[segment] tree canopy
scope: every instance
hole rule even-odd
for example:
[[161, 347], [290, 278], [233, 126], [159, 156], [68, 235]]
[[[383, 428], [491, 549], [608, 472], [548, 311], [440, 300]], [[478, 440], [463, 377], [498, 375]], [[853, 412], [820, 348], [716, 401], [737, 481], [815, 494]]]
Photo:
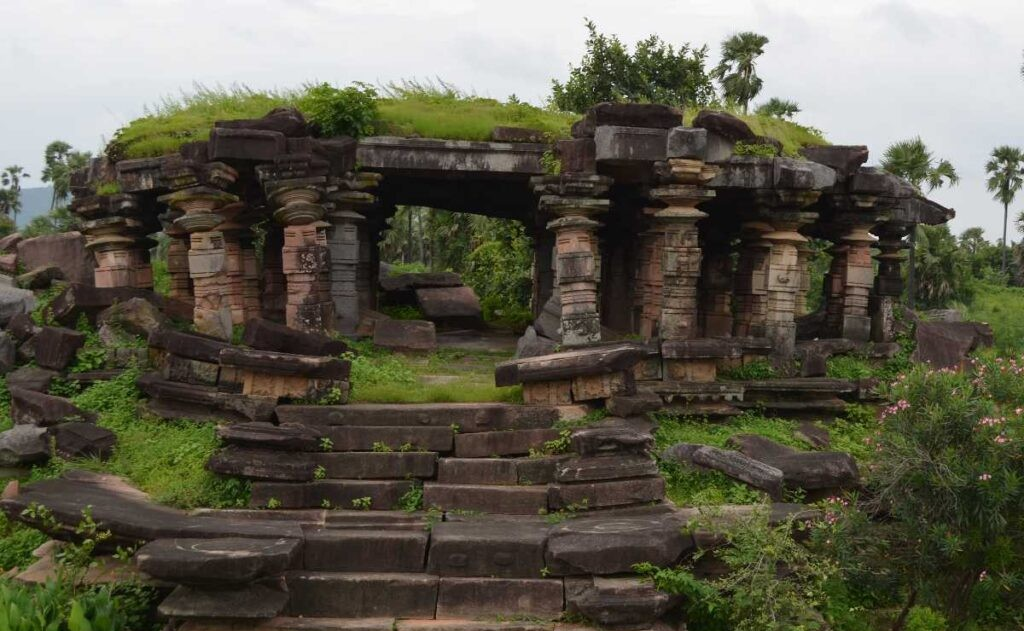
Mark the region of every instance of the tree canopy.
[[721, 59], [710, 75], [720, 83], [725, 98], [740, 105], [746, 114], [749, 102], [760, 93], [764, 82], [756, 73], [756, 61], [762, 55], [769, 40], [766, 36], [752, 32], [743, 32], [733, 35], [721, 44]]

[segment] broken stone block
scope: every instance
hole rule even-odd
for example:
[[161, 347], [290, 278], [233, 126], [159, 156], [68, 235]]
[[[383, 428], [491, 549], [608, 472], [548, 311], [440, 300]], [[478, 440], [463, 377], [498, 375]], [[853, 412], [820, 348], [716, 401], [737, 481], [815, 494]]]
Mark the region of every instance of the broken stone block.
[[18, 388], [43, 393], [48, 391], [52, 382], [59, 374], [58, 372], [41, 368], [34, 366], [23, 366], [8, 374], [7, 379], [8, 388]]
[[703, 161], [706, 155], [707, 147], [707, 130], [701, 128], [675, 127], [668, 131], [666, 153], [667, 158], [698, 160]]
[[273, 416], [277, 400], [271, 397], [253, 396], [218, 391], [207, 386], [184, 384], [166, 380], [154, 373], [144, 375], [137, 380], [138, 387], [152, 398], [148, 405], [150, 411], [166, 418], [185, 418], [203, 420], [224, 420], [225, 416], [234, 419], [253, 421], [269, 421]]
[[544, 487], [522, 486], [503, 486], [464, 484], [444, 484], [432, 482], [424, 482], [423, 504], [425, 508], [435, 507], [442, 510], [461, 510], [514, 515], [536, 515], [547, 508], [547, 491]]
[[215, 539], [190, 538], [159, 539], [148, 543], [140, 548], [134, 556], [135, 563], [142, 572], [154, 578], [173, 583], [191, 585], [247, 584], [264, 577], [276, 575], [291, 568], [301, 549], [301, 541], [287, 538], [259, 539], [236, 537], [227, 537]]
[[556, 150], [561, 166], [561, 173], [596, 173], [596, 145], [594, 139], [590, 138], [576, 138], [565, 140], [557, 140], [556, 145]]
[[117, 442], [117, 436], [110, 430], [92, 423], [78, 422], [69, 422], [50, 427], [49, 434], [54, 440], [56, 452], [66, 459], [85, 458], [97, 458], [104, 461], [112, 455]]
[[274, 131], [264, 130], [220, 128], [215, 127], [210, 132], [208, 152], [209, 160], [234, 160], [260, 162], [268, 162], [273, 160], [277, 155], [287, 153], [287, 143], [284, 134]]
[[277, 425], [265, 422], [246, 422], [218, 426], [217, 435], [224, 443], [245, 447], [286, 451], [319, 451], [320, 434], [312, 429], [303, 425], [291, 423], [284, 423]]
[[513, 460], [516, 464], [517, 482], [520, 485], [540, 485], [554, 483], [558, 466], [565, 461], [573, 457], [568, 454], [550, 456], [517, 458]]
[[571, 393], [573, 401], [590, 401], [607, 399], [616, 395], [630, 395], [636, 392], [635, 378], [632, 371], [621, 371], [616, 373], [597, 375], [589, 375], [574, 377], [571, 381]]
[[634, 365], [646, 355], [647, 351], [642, 345], [632, 343], [617, 344], [564, 352], [501, 363], [495, 369], [495, 383], [499, 386], [509, 386], [521, 383], [544, 382], [567, 380], [583, 376], [608, 374], [632, 370]]
[[740, 452], [722, 449], [710, 446], [702, 446], [694, 451], [691, 456], [693, 463], [705, 468], [719, 471], [730, 477], [769, 494], [774, 499], [779, 500], [782, 495], [784, 476], [782, 471], [775, 467], [749, 457]]
[[335, 356], [340, 355], [348, 350], [348, 346], [343, 341], [333, 339], [325, 335], [301, 331], [261, 318], [253, 318], [246, 322], [242, 343], [255, 349], [290, 353], [302, 355], [325, 356]]
[[208, 470], [221, 475], [242, 477], [258, 480], [291, 481], [310, 481], [314, 479], [316, 465], [310, 455], [276, 450], [267, 450], [228, 446], [214, 453], [209, 459], [206, 466]]
[[402, 351], [433, 351], [437, 346], [435, 326], [433, 322], [417, 320], [397, 320], [390, 319], [378, 321], [375, 325], [373, 339], [375, 345], [385, 348]]
[[9, 390], [11, 398], [11, 417], [15, 424], [26, 424], [47, 427], [61, 423], [70, 422], [82, 422], [93, 423], [96, 419], [96, 414], [82, 410], [68, 400], [64, 398], [30, 390], [9, 386]]
[[799, 451], [791, 447], [778, 443], [758, 434], [736, 434], [726, 440], [727, 445], [754, 459], [764, 462], [770, 462], [775, 458], [799, 453]]
[[459, 287], [425, 288], [415, 290], [416, 300], [426, 319], [445, 326], [474, 328], [482, 325], [483, 321], [480, 302], [474, 291], [468, 285]]
[[584, 118], [573, 125], [572, 134], [574, 138], [593, 137], [597, 127], [609, 125], [650, 128], [655, 129], [669, 129], [682, 125], [682, 112], [670, 106], [661, 104], [624, 103], [602, 102], [589, 109]]
[[617, 395], [610, 397], [606, 403], [606, 408], [611, 415], [618, 417], [628, 417], [642, 415], [659, 410], [664, 406], [664, 402], [658, 394], [651, 392], [639, 392], [629, 395]]
[[568, 612], [579, 614], [603, 627], [619, 629], [648, 629], [681, 600], [681, 596], [673, 596], [659, 591], [648, 581], [632, 577], [566, 578], [566, 607]]
[[290, 572], [285, 575], [289, 594], [289, 614], [293, 616], [316, 617], [365, 618], [387, 617], [420, 618], [432, 618], [436, 612], [438, 595], [438, 578], [427, 574], [409, 573], [376, 573]]
[[32, 290], [40, 290], [48, 288], [54, 282], [60, 280], [64, 280], [64, 275], [60, 268], [54, 265], [44, 265], [19, 275], [15, 279], [15, 283], [22, 288]]
[[667, 133], [665, 129], [605, 125], [595, 128], [595, 157], [597, 161], [615, 164], [626, 164], [634, 162], [649, 162], [664, 161], [666, 157]]
[[153, 332], [168, 325], [170, 320], [155, 306], [149, 301], [140, 297], [134, 297], [122, 302], [118, 302], [100, 312], [97, 317], [97, 323], [101, 325], [112, 325], [128, 333], [146, 338]]
[[442, 577], [439, 582], [436, 617], [461, 617], [470, 618], [501, 615], [513, 611], [520, 615], [551, 619], [557, 618], [562, 614], [564, 601], [562, 580], [545, 579], [466, 578]]
[[665, 496], [665, 480], [659, 476], [619, 480], [566, 484], [562, 483], [551, 485], [548, 490], [548, 499], [549, 509], [560, 510], [584, 507], [589, 509], [652, 503], [662, 501]]
[[576, 430], [571, 435], [572, 450], [576, 453], [583, 456], [595, 456], [613, 454], [630, 454], [647, 455], [654, 446], [653, 438], [650, 433], [638, 431], [628, 427], [618, 426], [610, 425], [588, 427]]
[[7, 325], [15, 316], [28, 314], [36, 307], [36, 299], [32, 291], [14, 287], [0, 286], [0, 325]]
[[349, 529], [319, 528], [306, 532], [303, 548], [303, 567], [307, 570], [318, 570], [336, 572], [356, 571], [367, 572], [423, 572], [428, 543], [439, 524], [430, 531], [406, 529], [398, 530], [353, 528]]
[[813, 490], [854, 488], [860, 484], [859, 470], [853, 457], [844, 452], [799, 452], [799, 453], [773, 458], [770, 464], [783, 472], [786, 486], [790, 488], [801, 488], [809, 491]]
[[410, 292], [423, 288], [454, 287], [463, 286], [463, 281], [459, 274], [452, 272], [437, 272], [389, 274], [382, 264], [379, 281], [381, 289], [385, 292]]
[[545, 564], [553, 576], [584, 575], [606, 575], [631, 572], [634, 564], [645, 562], [660, 566], [674, 566], [685, 552], [693, 546], [692, 536], [683, 534], [684, 522], [673, 516], [622, 515], [618, 516], [585, 516], [567, 520], [551, 528], [545, 554]]
[[190, 359], [168, 354], [164, 359], [162, 370], [163, 377], [170, 381], [186, 384], [191, 384], [213, 386], [218, 384], [221, 370], [219, 364]]
[[33, 320], [31, 316], [27, 313], [22, 313], [12, 317], [7, 324], [5, 333], [9, 334], [17, 342], [23, 342], [38, 333], [42, 329]]
[[809, 146], [800, 148], [799, 153], [807, 159], [832, 168], [836, 172], [838, 179], [845, 180], [856, 173], [867, 160], [869, 155], [868, 147], [862, 145], [856, 146], [828, 145], [830, 146]]
[[530, 453], [531, 449], [541, 449], [545, 442], [559, 438], [559, 431], [554, 429], [529, 429], [522, 430], [471, 433], [455, 435], [455, 455], [459, 458], [481, 458], [495, 456], [526, 455]]
[[371, 403], [330, 406], [306, 405], [280, 405], [276, 410], [278, 420], [283, 423], [290, 422], [318, 427], [327, 426], [397, 427], [444, 427], [463, 433], [520, 429], [550, 428], [559, 420], [558, 410], [552, 407], [494, 403], [377, 404]]
[[79, 349], [85, 344], [86, 338], [85, 334], [70, 329], [46, 326], [35, 336], [35, 360], [40, 367], [59, 371], [63, 370], [74, 360]]
[[218, 338], [195, 333], [187, 333], [164, 327], [153, 331], [148, 338], [148, 342], [151, 347], [166, 351], [169, 355], [173, 355], [183, 358], [215, 364], [219, 364], [220, 351], [232, 347], [230, 343]]
[[278, 132], [287, 137], [301, 137], [308, 136], [310, 132], [306, 121], [300, 111], [294, 107], [286, 106], [282, 107], [276, 107], [259, 119], [240, 119], [214, 122], [214, 129], [263, 130], [267, 131]]
[[553, 406], [570, 405], [572, 401], [572, 380], [551, 381], [529, 382], [523, 384], [523, 400], [525, 405], [548, 405]]
[[803, 421], [794, 432], [794, 437], [804, 442], [811, 447], [815, 449], [827, 449], [830, 445], [830, 435], [827, 429], [809, 421]]
[[435, 525], [431, 532], [431, 544], [427, 567], [427, 572], [443, 576], [487, 576], [507, 578], [536, 578], [541, 576], [544, 565], [544, 548], [548, 527], [544, 522], [515, 521], [468, 520], [460, 522], [445, 522]]
[[46, 266], [54, 266], [60, 269], [67, 280], [73, 283], [94, 284], [95, 259], [85, 247], [85, 237], [80, 232], [71, 231], [57, 234], [45, 235], [23, 240], [17, 244], [18, 261], [24, 269], [32, 270]]
[[557, 345], [554, 340], [537, 335], [536, 329], [532, 326], [528, 326], [524, 334], [518, 339], [515, 358], [521, 359], [554, 353]]
[[6, 332], [0, 332], [0, 374], [6, 374], [15, 369], [17, 357], [17, 344], [14, 338]]
[[49, 451], [46, 437], [47, 433], [45, 428], [28, 425], [18, 425], [13, 428], [0, 433], [0, 466], [7, 467], [13, 467], [30, 465], [47, 460], [49, 456]]
[[737, 117], [725, 112], [708, 110], [701, 110], [693, 121], [693, 127], [706, 129], [732, 142], [753, 142], [757, 136], [745, 122]]
[[917, 325], [915, 332], [916, 347], [912, 359], [918, 362], [927, 363], [935, 368], [958, 367], [965, 361], [970, 353], [980, 348], [991, 346], [994, 340], [991, 328], [986, 324], [974, 322], [922, 322]]
[[556, 468], [555, 480], [559, 482], [583, 482], [658, 475], [658, 468], [656, 462], [648, 456], [628, 455], [613, 455], [569, 458], [559, 463]]
[[179, 586], [159, 605], [158, 610], [162, 616], [174, 618], [217, 618], [270, 619], [282, 613], [289, 601], [289, 594], [283, 591], [257, 583], [241, 587], [215, 590], [200, 589], [184, 585]]
[[515, 485], [519, 483], [516, 461], [512, 459], [500, 458], [441, 458], [438, 463], [438, 474], [437, 479], [439, 483], [485, 485]]
[[16, 245], [25, 239], [20, 232], [15, 232], [10, 234], [9, 234], [0, 239], [0, 253], [6, 254], [16, 250]]

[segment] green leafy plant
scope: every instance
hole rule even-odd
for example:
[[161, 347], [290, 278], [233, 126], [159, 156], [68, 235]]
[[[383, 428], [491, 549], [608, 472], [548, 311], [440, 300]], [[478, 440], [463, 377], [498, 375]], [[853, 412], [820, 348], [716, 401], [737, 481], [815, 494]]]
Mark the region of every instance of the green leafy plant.
[[367, 497], [356, 498], [352, 499], [351, 503], [353, 508], [357, 510], [370, 510], [372, 506], [372, 498], [367, 496]]
[[325, 436], [320, 438], [319, 442], [319, 446], [321, 451], [328, 452], [332, 451], [334, 447], [333, 439]]
[[388, 444], [382, 441], [376, 441], [372, 443], [371, 451], [378, 453], [386, 453], [394, 451]]
[[276, 498], [272, 497], [267, 500], [266, 508], [272, 510], [281, 508], [282, 504], [280, 500]]
[[408, 512], [414, 512], [423, 509], [423, 485], [415, 481], [412, 486], [399, 498], [398, 509]]
[[740, 156], [763, 157], [771, 158], [776, 156], [778, 152], [774, 145], [765, 143], [746, 143], [741, 141], [735, 144], [733, 150], [734, 155]]
[[323, 136], [349, 136], [356, 138], [372, 134], [378, 117], [377, 104], [377, 92], [373, 87], [362, 83], [356, 83], [345, 88], [337, 88], [325, 83], [309, 86], [299, 101], [299, 107], [307, 116], [309, 120], [317, 124]]
[[726, 369], [718, 372], [718, 377], [723, 380], [742, 381], [751, 381], [773, 379], [776, 375], [776, 371], [768, 359], [757, 359], [741, 365]]
[[326, 468], [321, 465], [317, 465], [314, 470], [314, 480], [322, 480], [327, 477], [327, 473]]

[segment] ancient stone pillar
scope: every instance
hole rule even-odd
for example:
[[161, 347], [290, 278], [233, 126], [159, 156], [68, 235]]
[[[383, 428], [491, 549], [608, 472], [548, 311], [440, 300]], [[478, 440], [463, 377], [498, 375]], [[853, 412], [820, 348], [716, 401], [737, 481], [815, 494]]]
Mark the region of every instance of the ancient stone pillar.
[[880, 224], [875, 231], [879, 238], [877, 245], [879, 252], [875, 258], [878, 262], [878, 273], [874, 280], [874, 293], [871, 309], [872, 326], [871, 337], [874, 342], [890, 342], [896, 339], [897, 314], [904, 289], [902, 265], [906, 257], [907, 244], [904, 239], [910, 231], [915, 228], [911, 225], [892, 222]]
[[555, 235], [557, 280], [561, 302], [560, 326], [563, 346], [579, 346], [601, 341], [601, 330], [598, 295], [599, 271], [599, 251], [596, 234], [600, 223], [591, 217], [607, 212], [610, 202], [597, 196], [607, 194], [610, 178], [592, 175], [567, 174], [559, 176], [546, 176], [534, 179], [535, 190], [541, 194], [540, 209], [556, 217], [546, 225]]
[[730, 244], [730, 231], [724, 226], [717, 225], [709, 226], [705, 225], [701, 231], [704, 238], [700, 309], [701, 333], [702, 337], [731, 337], [733, 327], [732, 300], [733, 282], [733, 259]]
[[283, 268], [282, 250], [284, 245], [283, 228], [272, 223], [266, 226], [266, 235], [262, 255], [262, 273], [260, 283], [260, 291], [261, 295], [260, 308], [262, 317], [277, 322], [285, 322], [286, 289]]
[[784, 208], [771, 210], [770, 220], [773, 230], [763, 235], [763, 239], [771, 245], [766, 278], [767, 304], [766, 332], [773, 345], [773, 353], [778, 358], [785, 359], [791, 356], [795, 347], [796, 333], [795, 319], [797, 295], [802, 284], [798, 250], [800, 245], [807, 242], [807, 238], [798, 232], [799, 228], [817, 217], [815, 213], [800, 212], [795, 209], [813, 202], [818, 197], [817, 193], [794, 192], [788, 195], [786, 191], [777, 192], [783, 200]]
[[698, 237], [697, 222], [708, 215], [695, 207], [697, 203], [712, 195], [698, 186], [671, 185], [653, 190], [652, 195], [669, 205], [654, 214], [653, 219], [661, 236], [661, 269], [662, 277], [660, 313], [658, 327], [659, 337], [663, 340], [691, 339], [698, 336], [698, 311], [697, 288], [701, 270], [701, 250]]
[[248, 221], [244, 216], [245, 208], [242, 203], [229, 205], [220, 211], [225, 217], [225, 222], [217, 228], [223, 234], [225, 255], [225, 271], [227, 279], [225, 300], [231, 311], [233, 325], [242, 325], [246, 321], [245, 300], [245, 272], [244, 253], [242, 245], [243, 236], [250, 232]]
[[287, 293], [285, 320], [288, 327], [311, 332], [321, 332], [333, 329], [333, 304], [330, 299], [329, 286], [329, 259], [326, 231], [330, 224], [322, 220], [326, 211], [320, 203], [325, 182], [323, 177], [279, 181], [268, 187], [268, 198], [277, 207], [273, 219], [284, 226], [284, 244], [282, 250], [282, 265]]
[[767, 311], [767, 274], [771, 243], [763, 237], [773, 230], [771, 225], [761, 221], [749, 221], [741, 224], [739, 255], [734, 280], [734, 313], [733, 334], [738, 337], [764, 337], [766, 333]]
[[152, 288], [152, 273], [148, 250], [153, 242], [146, 236], [147, 228], [140, 219], [140, 201], [135, 195], [127, 194], [95, 195], [75, 199], [72, 205], [72, 211], [81, 217], [81, 231], [85, 234], [87, 248], [96, 260], [95, 283], [97, 287], [123, 287]]
[[830, 295], [830, 299], [836, 301], [834, 323], [836, 328], [832, 330], [836, 336], [858, 341], [867, 341], [870, 337], [871, 323], [869, 313], [869, 300], [874, 281], [874, 275], [871, 252], [875, 237], [868, 232], [872, 226], [868, 224], [847, 226], [841, 238], [842, 254], [834, 259], [831, 271], [833, 287], [838, 290], [837, 295]]
[[333, 191], [328, 195], [333, 207], [326, 216], [331, 226], [328, 236], [328, 245], [330, 253], [330, 294], [333, 304], [336, 330], [347, 333], [354, 333], [360, 320], [362, 310], [368, 307], [367, 300], [360, 300], [360, 294], [368, 295], [370, 279], [362, 268], [369, 267], [371, 257], [369, 243], [363, 243], [369, 240], [365, 214], [376, 202], [375, 196], [368, 191], [377, 186], [381, 176], [374, 173], [357, 173], [343, 179], [332, 180]]
[[232, 333], [232, 314], [228, 296], [230, 292], [227, 262], [223, 233], [216, 229], [229, 218], [218, 212], [237, 201], [237, 197], [220, 190], [209, 187], [198, 186], [174, 192], [159, 199], [184, 214], [174, 220], [174, 224], [189, 235], [189, 271], [192, 281], [195, 301], [193, 315], [195, 327], [198, 332], [229, 340]]
[[181, 211], [169, 210], [160, 216], [160, 218], [164, 233], [169, 239], [167, 250], [167, 269], [169, 280], [169, 297], [177, 300], [186, 305], [191, 305], [194, 310], [194, 302], [193, 285], [189, 270], [188, 254], [190, 241], [188, 233], [174, 223], [174, 220], [183, 215]]
[[797, 317], [807, 314], [808, 310], [807, 298], [810, 289], [811, 275], [809, 267], [812, 249], [808, 243], [805, 242], [798, 245], [798, 266], [800, 277], [800, 282], [796, 296], [795, 313]]
[[638, 315], [638, 332], [644, 340], [650, 340], [659, 336], [663, 290], [663, 252], [664, 234], [659, 225], [653, 221], [653, 216], [661, 209], [649, 208], [644, 211], [648, 227], [639, 234], [640, 245], [636, 271], [637, 277], [637, 289], [634, 300], [635, 310]]

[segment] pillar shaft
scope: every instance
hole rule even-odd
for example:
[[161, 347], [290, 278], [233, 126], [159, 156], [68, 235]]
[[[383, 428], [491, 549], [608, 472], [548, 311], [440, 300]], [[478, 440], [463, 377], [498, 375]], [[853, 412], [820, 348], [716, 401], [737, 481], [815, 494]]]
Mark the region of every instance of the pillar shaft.
[[761, 222], [747, 222], [741, 226], [741, 239], [738, 262], [734, 278], [734, 315], [733, 334], [738, 337], [762, 337], [766, 334], [767, 312], [767, 277], [771, 243], [764, 239], [764, 235], [772, 231], [771, 225]]
[[598, 279], [594, 244], [596, 240], [596, 230], [601, 224], [581, 214], [567, 214], [547, 224], [556, 236], [558, 279], [561, 301], [561, 320], [562, 343], [566, 346], [578, 346], [600, 341], [600, 321], [598, 309]]
[[871, 307], [871, 339], [876, 342], [890, 342], [896, 340], [897, 314], [904, 289], [902, 265], [906, 258], [907, 243], [903, 240], [908, 233], [908, 226], [893, 223], [879, 225], [876, 231], [880, 238], [877, 244], [879, 252], [875, 258], [878, 262], [878, 273], [875, 279], [873, 300]]
[[326, 209], [320, 204], [325, 178], [310, 178], [306, 180], [282, 182], [271, 190], [270, 199], [278, 208], [274, 213], [275, 220], [284, 225], [284, 243], [282, 249], [282, 269], [285, 279], [286, 293], [285, 320], [288, 327], [311, 332], [322, 332], [334, 329], [333, 304], [330, 297], [330, 274], [327, 232], [330, 224], [322, 220]]
[[732, 303], [733, 280], [733, 262], [729, 239], [722, 236], [730, 234], [725, 226], [705, 226], [701, 232], [714, 233], [706, 235], [705, 245], [702, 249], [703, 257], [702, 274], [701, 279], [700, 320], [702, 337], [731, 337], [733, 327]]
[[[655, 225], [640, 234], [640, 251], [637, 266], [637, 290], [634, 302], [639, 319], [638, 332], [646, 341], [659, 336], [662, 306], [663, 286], [663, 266], [664, 232]], [[653, 215], [658, 209], [647, 209], [647, 214]]]
[[672, 205], [656, 214], [654, 219], [661, 227], [663, 234], [661, 257], [662, 261], [662, 296], [659, 326], [660, 337], [664, 340], [691, 339], [698, 336], [698, 310], [697, 287], [701, 269], [701, 253], [696, 222], [708, 215], [696, 209], [687, 198], [675, 198]]
[[329, 289], [334, 318], [334, 328], [345, 333], [355, 333], [360, 321], [362, 311], [370, 308], [371, 278], [368, 274], [372, 259], [372, 250], [366, 216], [376, 202], [376, 198], [370, 191], [376, 188], [381, 178], [377, 173], [361, 172], [344, 178], [332, 178], [330, 182], [332, 190], [328, 197], [332, 206], [326, 217], [331, 226], [327, 235], [330, 256]]

